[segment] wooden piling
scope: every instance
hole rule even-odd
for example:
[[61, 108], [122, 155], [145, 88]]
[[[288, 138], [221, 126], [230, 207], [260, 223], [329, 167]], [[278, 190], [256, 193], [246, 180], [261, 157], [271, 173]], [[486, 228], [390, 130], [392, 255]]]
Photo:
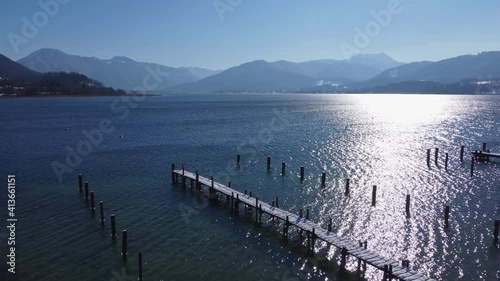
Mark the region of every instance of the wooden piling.
[[268, 156], [267, 159], [267, 169], [270, 170], [271, 168], [271, 156]]
[[439, 148], [435, 148], [435, 164], [437, 167], [438, 163], [438, 158], [439, 152]]
[[200, 171], [196, 170], [196, 174], [195, 179], [196, 177], [195, 182], [196, 182], [195, 184], [197, 189], [199, 190], [201, 189], [201, 185], [199, 179], [199, 172]]
[[322, 187], [325, 187], [326, 183], [326, 172], [323, 172], [322, 175], [321, 179], [321, 183]]
[[258, 212], [259, 200], [257, 196], [255, 199], [255, 223], [258, 224]]
[[316, 236], [315, 232], [315, 228], [312, 228], [311, 241], [311, 250], [310, 252], [313, 256], [314, 254], [315, 242]]
[[92, 190], [90, 193], [90, 209], [92, 212], [93, 214], [95, 211], [95, 200], [94, 193]]
[[466, 148], [462, 145], [460, 149], [460, 162], [463, 162], [464, 154], [464, 149]]
[[82, 174], [79, 174], [78, 176], [79, 188], [79, 192], [82, 193], [83, 191], [83, 178]]
[[279, 201], [277, 196], [276, 198], [276, 202], [275, 200], [276, 208], [279, 208], [279, 202], [278, 204]]
[[309, 213], [309, 208], [307, 208], [306, 211], [306, 220], [309, 220], [310, 215], [309, 217], [310, 211]]
[[350, 179], [346, 179], [345, 194], [346, 196], [349, 195]]
[[172, 172], [172, 185], [176, 184], [175, 183], [176, 174], [174, 173], [175, 167], [175, 163], [173, 163], [171, 168]]
[[473, 156], [471, 159], [470, 175], [470, 177], [473, 177], [474, 173], [474, 164], [475, 160]]
[[139, 252], [138, 255], [138, 262], [139, 274], [138, 279], [139, 281], [143, 281], [143, 269], [142, 256], [142, 252]]
[[113, 213], [111, 216], [111, 237], [114, 241], [116, 237], [116, 225], [115, 216]]
[[493, 233], [494, 239], [493, 239], [495, 244], [497, 244], [499, 240], [500, 224], [500, 220], [495, 220], [494, 225], [494, 231]]
[[263, 224], [262, 223], [262, 215], [263, 211], [262, 208], [262, 204], [259, 204], [259, 225]]
[[284, 176], [285, 175], [286, 163], [284, 162], [282, 162], [282, 168], [281, 175]]
[[431, 149], [427, 149], [427, 161], [426, 161], [428, 166], [430, 166], [430, 161]]
[[123, 260], [126, 260], [127, 258], [127, 230], [123, 230], [122, 233], [122, 254]]
[[101, 227], [104, 227], [105, 218], [104, 217], [104, 210], [103, 201], [100, 201], [99, 205], [100, 213], [100, 219]]
[[299, 213], [299, 217], [302, 218], [303, 218], [303, 208], [300, 208]]
[[373, 185], [372, 190], [372, 206], [375, 206], [376, 204], [376, 197], [377, 189], [377, 185]]
[[228, 187], [231, 188], [231, 181], [228, 182]]
[[88, 202], [89, 198], [89, 183], [87, 182], [85, 182], [85, 191], [84, 196], [85, 200], [87, 200]]
[[483, 152], [487, 152], [487, 143], [483, 143], [482, 146], [482, 150]]
[[346, 262], [347, 258], [347, 254], [348, 252], [346, 247], [343, 247], [341, 251], [341, 262], [340, 264], [341, 270], [345, 270]]
[[236, 161], [238, 165], [240, 164], [240, 160], [241, 160], [240, 154], [237, 154], [237, 161]]
[[300, 167], [300, 180], [303, 181], [304, 181], [304, 167]]
[[447, 153], [445, 153], [445, 170], [447, 171], [448, 170], [448, 166], [449, 154]]
[[449, 224], [449, 214], [450, 208], [449, 206], [445, 206], [444, 214], [445, 224], [445, 228], [447, 228]]
[[332, 218], [329, 218], [328, 231], [329, 232], [333, 231], [332, 230]]
[[406, 215], [409, 219], [410, 215], [410, 194], [407, 194], [406, 197]]

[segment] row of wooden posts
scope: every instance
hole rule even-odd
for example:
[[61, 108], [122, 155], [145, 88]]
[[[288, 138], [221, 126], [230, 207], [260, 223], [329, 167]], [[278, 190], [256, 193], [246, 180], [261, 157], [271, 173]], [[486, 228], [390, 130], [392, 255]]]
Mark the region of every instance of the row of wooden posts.
[[[411, 205], [411, 198], [410, 193], [406, 195], [405, 211], [407, 218], [411, 217], [410, 207]], [[448, 229], [449, 223], [450, 206], [446, 205], [444, 208], [444, 223], [445, 229]], [[499, 234], [500, 220], [495, 220], [494, 225], [494, 243], [497, 244], [499, 239]], [[377, 185], [373, 185], [372, 190], [372, 200], [371, 202], [372, 206], [376, 206]], [[350, 192], [350, 179], [345, 179], [345, 195], [348, 196]], [[326, 174], [324, 171], [321, 176], [321, 184], [324, 188], [326, 184]], [[465, 147], [461, 145], [460, 152], [460, 161], [463, 161]], [[304, 182], [304, 168], [303, 165], [300, 169], [300, 180]], [[436, 166], [438, 162], [439, 148], [435, 148], [435, 160]], [[267, 156], [267, 170], [271, 169], [271, 156]], [[281, 174], [285, 176], [286, 167], [286, 163], [282, 161], [282, 169]], [[471, 177], [473, 176], [474, 166], [474, 156], [471, 163]], [[430, 163], [430, 149], [427, 149], [427, 160], [428, 166]], [[445, 169], [447, 169], [449, 156], [446, 152], [445, 161]], [[241, 155], [237, 153], [237, 163], [239, 166], [241, 159]], [[483, 143], [482, 147], [483, 151], [487, 151], [486, 150], [487, 143]], [[278, 207], [278, 197], [276, 197], [276, 207]], [[231, 182], [229, 182], [229, 187], [231, 186]], [[309, 210], [307, 210], [307, 214], [309, 214]], [[176, 166], [174, 164], [173, 168]], [[300, 211], [302, 212], [302, 208]], [[274, 207], [274, 200], [273, 205]]]
[[[474, 156], [471, 158], [470, 175], [472, 178], [474, 175], [475, 158]], [[439, 148], [435, 148], [434, 155], [434, 162], [436, 166], [438, 166], [439, 152]], [[460, 162], [463, 162], [464, 160], [465, 146], [462, 145], [460, 148]], [[445, 154], [445, 158], [444, 167], [446, 171], [448, 170], [449, 154], [447, 151]], [[428, 166], [430, 166], [431, 156], [431, 149], [427, 149], [427, 154], [426, 161]], [[485, 148], [487, 147], [487, 143], [483, 143], [482, 146], [482, 152], [488, 152], [490, 151]]]
[[[84, 193], [84, 198], [88, 204], [90, 199], [90, 209], [93, 215], [96, 210], [95, 203], [95, 198], [94, 191], [89, 191], [89, 183], [86, 181], [84, 184], [82, 174], [78, 174], [79, 189], [80, 193]], [[121, 254], [124, 262], [127, 260], [127, 256], [128, 240], [127, 230], [122, 230], [122, 250]], [[116, 219], [114, 214], [111, 214], [110, 218], [111, 220], [111, 238], [114, 244], [116, 238]], [[140, 250], [138, 253], [138, 266], [139, 270], [138, 279], [139, 281], [143, 281], [143, 272], [142, 253]], [[99, 201], [100, 221], [101, 227], [103, 230], [105, 226], [104, 205], [104, 201]]]

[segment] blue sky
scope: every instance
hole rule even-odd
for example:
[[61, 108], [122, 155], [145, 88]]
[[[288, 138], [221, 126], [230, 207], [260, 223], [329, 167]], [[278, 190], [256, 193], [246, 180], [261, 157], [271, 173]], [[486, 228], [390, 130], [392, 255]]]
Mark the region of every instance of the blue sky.
[[[340, 47], [342, 43], [355, 47], [362, 53], [386, 53], [397, 60], [405, 62], [442, 59], [459, 55], [500, 49], [500, 39], [498, 32], [500, 25], [500, 1], [494, 0], [473, 1], [451, 0], [360, 0], [356, 1], [318, 0], [313, 1], [287, 0], [148, 0], [141, 1], [111, 0], [49, 0], [33, 1], [1, 0], [0, 5], [0, 53], [17, 60], [40, 48], [56, 48], [71, 54], [109, 58], [120, 54], [140, 61], [155, 62], [171, 66], [196, 66], [221, 69], [258, 59], [273, 61], [283, 59], [294, 61], [330, 58], [342, 60], [345, 56]], [[372, 12], [388, 11], [388, 3], [399, 4], [398, 13], [392, 13], [388, 25], [375, 19]], [[34, 15], [38, 15], [39, 28], [30, 39], [22, 35], [23, 17], [34, 24]], [[369, 41], [360, 48], [355, 45], [356, 27], [364, 33], [367, 24], [373, 28]], [[42, 13], [46, 13], [38, 2], [69, 2], [64, 4], [58, 4], [59, 10], [53, 15], [48, 15], [46, 25]], [[25, 39], [15, 43], [17, 51], [11, 42], [13, 37]]]

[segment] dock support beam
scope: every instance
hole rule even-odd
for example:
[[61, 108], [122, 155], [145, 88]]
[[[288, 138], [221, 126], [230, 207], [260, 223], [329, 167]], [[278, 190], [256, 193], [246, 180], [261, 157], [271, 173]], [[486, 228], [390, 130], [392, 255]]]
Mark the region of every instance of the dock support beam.
[[464, 152], [464, 148], [465, 148], [462, 144], [460, 151], [460, 162], [463, 162]]
[[127, 230], [123, 230], [122, 233], [122, 255], [124, 262], [127, 258]]
[[345, 270], [346, 263], [347, 257], [348, 252], [346, 247], [343, 247], [341, 251], [341, 260], [340, 264], [341, 270]]
[[474, 164], [475, 160], [473, 156], [471, 159], [470, 177], [473, 177], [474, 173]]
[[377, 185], [373, 185], [372, 192], [372, 206], [375, 206], [376, 204], [376, 197], [377, 189]]
[[445, 170], [447, 171], [448, 170], [448, 166], [449, 154], [447, 153], [445, 153]]
[[79, 192], [82, 193], [83, 191], [83, 178], [82, 174], [79, 174], [78, 176], [79, 188]]
[[497, 244], [498, 244], [499, 239], [500, 225], [500, 220], [495, 220], [494, 227], [494, 243]]
[[444, 214], [445, 224], [445, 228], [448, 228], [449, 224], [449, 216], [450, 208], [449, 206], [445, 206]]
[[410, 216], [410, 194], [407, 194], [406, 197], [406, 215], [408, 219]]
[[113, 213], [111, 216], [111, 237], [113, 241], [116, 239], [116, 223], [115, 216]]
[[142, 256], [142, 252], [139, 252], [138, 255], [138, 262], [139, 274], [138, 279], [139, 281], [143, 281], [143, 269]]

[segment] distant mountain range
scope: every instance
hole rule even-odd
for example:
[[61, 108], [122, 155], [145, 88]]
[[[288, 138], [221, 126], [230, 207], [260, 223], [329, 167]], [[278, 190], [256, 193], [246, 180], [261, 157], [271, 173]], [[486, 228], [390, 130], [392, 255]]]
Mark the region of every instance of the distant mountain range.
[[159, 92], [163, 91], [185, 93], [273, 91], [288, 92], [374, 92], [385, 91], [392, 92], [401, 91], [401, 87], [407, 86], [413, 92], [467, 92], [479, 82], [485, 85], [493, 85], [500, 79], [500, 52], [485, 52], [474, 55], [466, 55], [434, 62], [427, 61], [407, 63], [398, 62], [384, 53], [356, 55], [347, 60], [337, 60], [329, 59], [300, 62], [292, 62], [283, 60], [272, 62], [257, 60], [232, 67], [223, 71], [192, 67], [171, 67], [153, 63], [138, 62], [126, 57], [117, 56], [107, 60], [90, 57], [71, 55], [55, 49], [41, 49], [18, 61], [26, 68], [15, 68], [10, 71], [11, 75], [15, 72], [26, 73], [27, 68], [38, 72], [49, 72], [60, 71], [81, 73], [110, 87], [131, 90], [142, 85], [145, 78], [153, 72], [162, 73], [161, 82], [154, 90]]
[[0, 54], [0, 97], [25, 96], [45, 96], [64, 95], [87, 96], [100, 96], [104, 95], [111, 96], [123, 95], [127, 93], [121, 90], [116, 90], [110, 87], [105, 87], [102, 83], [78, 73], [72, 72], [50, 72], [42, 73], [31, 70], [18, 63], [13, 61], [6, 57]]
[[101, 59], [94, 57], [87, 57], [67, 54], [57, 49], [41, 49], [32, 53], [18, 62], [26, 67], [39, 72], [77, 72], [99, 81], [110, 87], [127, 90], [132, 90], [139, 86], [142, 86], [145, 78], [153, 72], [160, 73], [161, 77], [161, 83], [154, 89], [159, 91], [165, 90], [169, 87], [182, 83], [189, 82], [193, 82], [219, 72], [207, 69], [193, 67], [185, 68], [175, 68], [153, 63], [138, 62], [129, 58], [122, 56], [116, 56], [108, 60]]

